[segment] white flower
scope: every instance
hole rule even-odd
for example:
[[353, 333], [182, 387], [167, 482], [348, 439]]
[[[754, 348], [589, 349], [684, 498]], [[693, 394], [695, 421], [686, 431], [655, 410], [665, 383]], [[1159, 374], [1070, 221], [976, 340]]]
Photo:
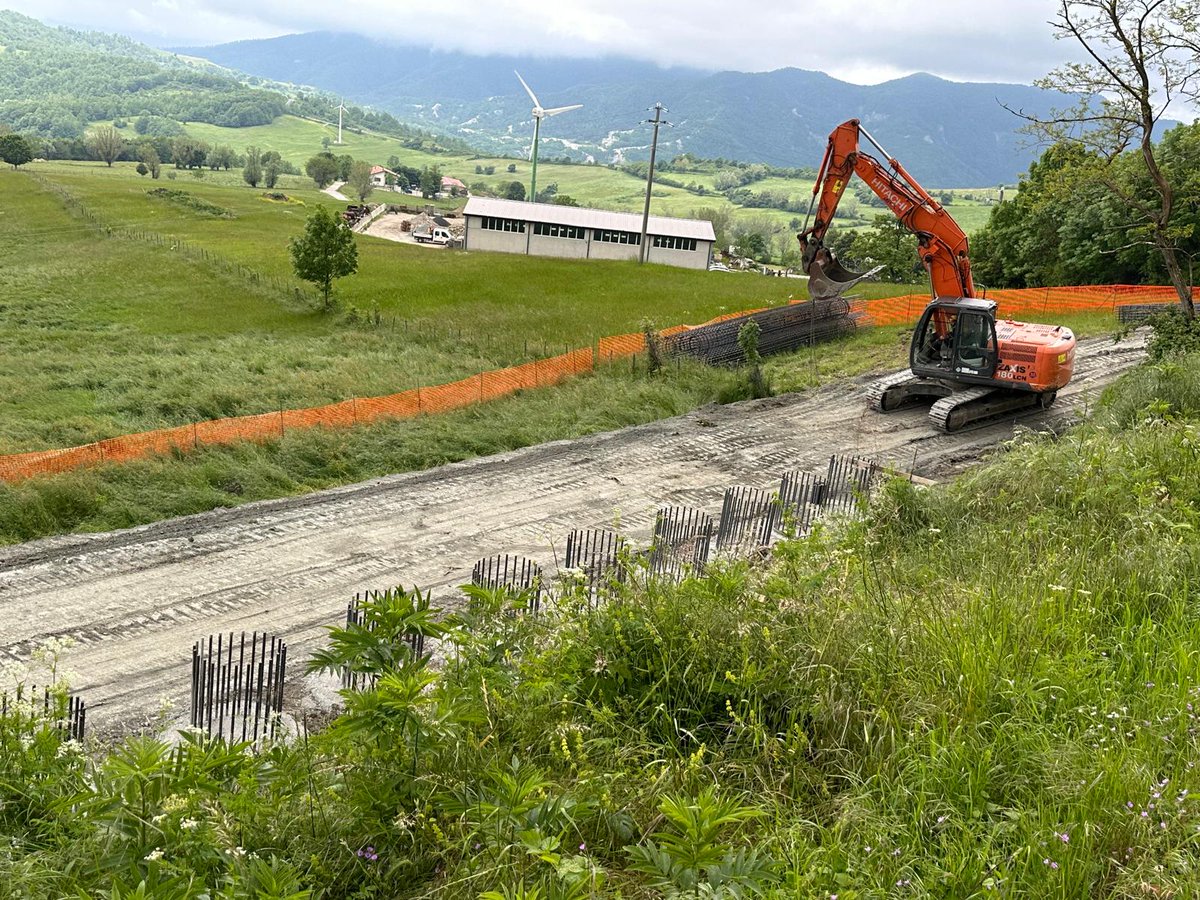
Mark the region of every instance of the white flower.
[[198, 827], [200, 823], [198, 820], [190, 818], [185, 818], [180, 823], [180, 827], [185, 830], [192, 830]]
[[156, 848], [144, 857], [145, 861], [152, 862], [162, 859], [164, 852], [162, 848]]
[[56, 758], [62, 758], [68, 755], [75, 755], [83, 752], [82, 745], [76, 740], [70, 739], [61, 743], [56, 751]]

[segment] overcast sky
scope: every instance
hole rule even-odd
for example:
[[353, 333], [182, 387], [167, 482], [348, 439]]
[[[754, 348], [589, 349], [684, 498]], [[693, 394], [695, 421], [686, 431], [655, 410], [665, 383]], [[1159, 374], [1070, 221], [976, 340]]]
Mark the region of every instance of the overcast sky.
[[1030, 82], [1073, 55], [1068, 45], [1054, 40], [1047, 24], [1057, 4], [1052, 0], [825, 0], [674, 0], [446, 0], [418, 3], [401, 0], [7, 0], [0, 0], [0, 8], [11, 8], [50, 23], [126, 34], [159, 46], [208, 44], [316, 30], [338, 30], [446, 49], [485, 53], [591, 56], [618, 55], [705, 68], [763, 71], [789, 66], [818, 70], [857, 83], [873, 83], [923, 70], [952, 80]]

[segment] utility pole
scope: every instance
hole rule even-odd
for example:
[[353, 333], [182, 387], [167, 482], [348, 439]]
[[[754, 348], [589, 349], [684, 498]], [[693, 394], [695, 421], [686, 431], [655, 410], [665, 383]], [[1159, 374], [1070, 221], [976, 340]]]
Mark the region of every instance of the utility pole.
[[659, 129], [662, 124], [670, 125], [672, 123], [662, 121], [662, 113], [668, 111], [661, 102], [657, 102], [653, 108], [655, 114], [654, 118], [645, 121], [653, 125], [653, 138], [648, 173], [640, 243], [639, 248], [639, 263], [645, 263], [647, 256], [647, 242], [648, 220], [650, 209], [656, 153]]

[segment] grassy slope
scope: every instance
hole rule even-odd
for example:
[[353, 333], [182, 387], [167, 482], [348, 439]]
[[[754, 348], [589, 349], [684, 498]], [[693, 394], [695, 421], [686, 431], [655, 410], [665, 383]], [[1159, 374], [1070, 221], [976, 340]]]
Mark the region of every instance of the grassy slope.
[[[1200, 713], [1200, 629], [1194, 593], [1200, 574], [1200, 469], [1194, 464], [1200, 411], [1200, 367], [1194, 357], [1174, 366], [1141, 368], [1110, 389], [1094, 421], [1064, 438], [1026, 436], [990, 465], [946, 486], [923, 491], [896, 480], [877, 495], [867, 519], [776, 546], [770, 561], [720, 564], [678, 586], [632, 578], [615, 603], [544, 602], [541, 616], [502, 615], [504, 597], [476, 594], [436, 672], [400, 661], [374, 691], [349, 698], [346, 716], [325, 734], [262, 757], [192, 752], [177, 771], [164, 763], [171, 748], [138, 743], [116, 750], [96, 777], [51, 728], [35, 743], [10, 738], [0, 762], [0, 784], [12, 849], [0, 857], [0, 877], [22, 896], [97, 895], [116, 877], [136, 884], [161, 846], [171, 869], [211, 886], [239, 869], [230, 844], [258, 854], [294, 889], [345, 897], [367, 885], [374, 897], [595, 896], [720, 895], [715, 886], [734, 876], [744, 896], [775, 898], [1188, 898], [1200, 895]], [[125, 811], [136, 775], [156, 786], [141, 800], [152, 829], [95, 827]], [[376, 640], [399, 620], [400, 606], [372, 633]], [[361, 634], [341, 647], [366, 648], [373, 638]]]
[[[780, 302], [792, 285], [773, 280], [616, 263], [591, 265], [491, 254], [447, 253], [360, 237], [360, 273], [338, 285], [343, 301], [365, 309], [379, 308], [386, 321], [381, 329], [340, 324], [338, 318], [316, 315], [163, 249], [131, 241], [103, 239], [86, 230], [25, 173], [0, 172], [0, 280], [7, 298], [0, 350], [18, 363], [0, 373], [0, 453], [57, 446], [208, 417], [257, 412], [397, 391], [420, 384], [435, 384], [525, 358], [528, 354], [586, 345], [596, 336], [637, 330], [643, 317], [665, 324], [703, 321], [723, 311]], [[313, 203], [336, 203], [313, 190], [291, 192], [306, 205], [269, 203], [247, 186], [223, 186], [186, 177], [157, 183], [188, 192], [234, 212], [236, 219], [211, 218], [146, 195], [153, 182], [137, 177], [130, 166], [44, 165], [32, 168], [70, 189], [102, 218], [195, 243], [267, 275], [289, 276], [288, 239], [299, 233]]]

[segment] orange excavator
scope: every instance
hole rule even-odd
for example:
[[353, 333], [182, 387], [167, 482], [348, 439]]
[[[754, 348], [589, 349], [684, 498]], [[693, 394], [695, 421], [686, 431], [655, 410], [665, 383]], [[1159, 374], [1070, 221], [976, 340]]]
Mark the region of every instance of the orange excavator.
[[[887, 412], [914, 402], [933, 400], [929, 419], [938, 430], [950, 432], [1028, 407], [1048, 407], [1072, 376], [1076, 341], [1068, 327], [996, 320], [996, 303], [976, 296], [965, 233], [948, 213], [855, 119], [851, 119], [833, 130], [815, 183], [808, 218], [816, 206], [816, 218], [798, 236], [813, 299], [836, 298], [866, 277], [845, 269], [823, 242], [850, 177], [857, 174], [917, 239], [918, 255], [930, 278], [932, 298], [914, 329], [910, 352], [910, 370], [875, 383], [868, 393], [872, 408]], [[887, 166], [858, 148], [863, 137], [887, 160]]]

